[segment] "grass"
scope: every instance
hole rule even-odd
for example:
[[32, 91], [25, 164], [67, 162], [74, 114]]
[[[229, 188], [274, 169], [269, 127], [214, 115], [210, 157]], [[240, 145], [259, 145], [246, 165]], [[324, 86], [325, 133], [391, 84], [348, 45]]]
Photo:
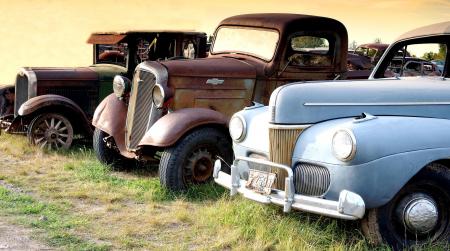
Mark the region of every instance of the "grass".
[[[28, 146], [25, 137], [1, 134], [0, 139], [0, 181], [13, 185], [13, 189], [6, 190], [0, 186], [0, 212], [14, 222], [34, 229], [37, 237], [52, 246], [67, 249], [107, 250], [112, 249], [144, 249], [179, 250], [189, 249], [212, 250], [234, 249], [239, 250], [366, 250], [371, 248], [360, 232], [358, 222], [346, 222], [299, 212], [283, 214], [281, 208], [274, 206], [263, 206], [239, 197], [230, 198], [225, 190], [213, 184], [192, 187], [185, 193], [171, 193], [160, 186], [155, 167], [140, 170], [122, 171], [114, 171], [98, 162], [90, 149], [82, 145], [67, 152], [50, 153]], [[387, 247], [378, 247], [379, 250], [387, 250]]]

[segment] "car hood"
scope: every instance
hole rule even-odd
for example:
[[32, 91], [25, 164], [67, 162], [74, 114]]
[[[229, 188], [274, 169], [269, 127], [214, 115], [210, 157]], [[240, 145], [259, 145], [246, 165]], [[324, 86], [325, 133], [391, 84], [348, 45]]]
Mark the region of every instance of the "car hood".
[[37, 80], [94, 80], [98, 80], [98, 76], [97, 72], [93, 70], [89, 67], [75, 67], [77, 68], [71, 67], [27, 67], [26, 70], [28, 71], [32, 71], [35, 73]]
[[254, 66], [244, 60], [228, 57], [209, 57], [209, 58], [186, 60], [180, 60], [162, 61], [161, 63], [167, 68], [169, 76], [177, 76], [208, 77], [233, 78], [256, 78], [256, 71]]
[[270, 104], [272, 117], [270, 122], [278, 124], [310, 124], [337, 118], [354, 117], [366, 113], [373, 115], [391, 115], [425, 117], [441, 118], [450, 119], [450, 83], [442, 78], [417, 77], [417, 78], [370, 80], [360, 81], [339, 81], [296, 83], [280, 87], [271, 94]]

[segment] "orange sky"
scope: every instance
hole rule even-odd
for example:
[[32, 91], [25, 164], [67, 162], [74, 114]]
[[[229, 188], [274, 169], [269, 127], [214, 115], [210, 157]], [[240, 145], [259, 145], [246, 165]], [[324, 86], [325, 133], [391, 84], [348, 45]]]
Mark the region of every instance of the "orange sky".
[[384, 42], [391, 42], [400, 34], [416, 27], [443, 21], [450, 21], [450, 0], [361, 0], [357, 1], [317, 0], [265, 0], [230, 0], [226, 1], [174, 0], [156, 1], [142, 0], [90, 1], [80, 0], [76, 1], [40, 0], [22, 0], [16, 1], [0, 0], [0, 50], [1, 54], [0, 67], [0, 84], [13, 83], [18, 68], [22, 66], [88, 66], [92, 61], [92, 48], [85, 43], [90, 33], [96, 31], [105, 31], [155, 29], [191, 29], [212, 33], [219, 21], [228, 16], [245, 13], [270, 12], [281, 12], [298, 13], [325, 16], [337, 19], [347, 26], [350, 41], [355, 40], [359, 43], [371, 42], [376, 38], [380, 38]]

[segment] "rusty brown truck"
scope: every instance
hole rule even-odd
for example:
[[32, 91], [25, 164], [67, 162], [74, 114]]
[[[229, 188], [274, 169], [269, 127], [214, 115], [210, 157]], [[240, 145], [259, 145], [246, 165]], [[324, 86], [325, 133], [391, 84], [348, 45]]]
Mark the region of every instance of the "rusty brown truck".
[[95, 128], [93, 143], [98, 159], [104, 163], [120, 167], [129, 160], [159, 160], [159, 169], [161, 184], [171, 190], [183, 190], [192, 184], [210, 181], [216, 156], [222, 156], [225, 163], [232, 160], [231, 140], [228, 135], [228, 121], [232, 114], [254, 102], [267, 104], [273, 90], [279, 86], [293, 81], [308, 80], [342, 79], [350, 77], [346, 67], [348, 38], [345, 26], [337, 20], [323, 17], [294, 14], [248, 14], [227, 18], [220, 23], [214, 34], [214, 40], [208, 57], [203, 59], [151, 62], [144, 62], [138, 65], [131, 80], [118, 75], [114, 80], [114, 93], [108, 97], [97, 107], [93, 120]]

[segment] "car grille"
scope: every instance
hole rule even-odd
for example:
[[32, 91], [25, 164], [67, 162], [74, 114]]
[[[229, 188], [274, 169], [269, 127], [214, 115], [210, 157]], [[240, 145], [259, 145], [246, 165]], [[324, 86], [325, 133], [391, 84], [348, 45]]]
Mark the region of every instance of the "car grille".
[[28, 100], [28, 85], [29, 87], [28, 81], [28, 77], [24, 74], [18, 74], [16, 78], [15, 89], [15, 103], [14, 110], [15, 116], [18, 116], [18, 111], [21, 105]]
[[296, 193], [309, 196], [320, 196], [324, 194], [328, 189], [330, 185], [330, 174], [327, 168], [320, 166], [303, 163], [300, 163], [294, 170], [294, 182]]
[[126, 125], [126, 145], [128, 150], [132, 151], [136, 150], [138, 144], [143, 137], [148, 127], [155, 122], [152, 115], [152, 111], [157, 109], [153, 106], [152, 97], [152, 89], [155, 84], [156, 80], [155, 76], [150, 72], [142, 70], [138, 68], [133, 78], [132, 89], [129, 102]]
[[[299, 127], [291, 127], [287, 126], [285, 127], [275, 127], [269, 128], [269, 136], [270, 142], [269, 155], [270, 161], [277, 163], [286, 165], [291, 167], [292, 153], [294, 148], [298, 137], [305, 128]], [[273, 172], [277, 174], [276, 189], [284, 189], [285, 178], [287, 177], [287, 173], [285, 171], [278, 169], [274, 169]]]

